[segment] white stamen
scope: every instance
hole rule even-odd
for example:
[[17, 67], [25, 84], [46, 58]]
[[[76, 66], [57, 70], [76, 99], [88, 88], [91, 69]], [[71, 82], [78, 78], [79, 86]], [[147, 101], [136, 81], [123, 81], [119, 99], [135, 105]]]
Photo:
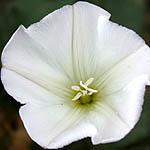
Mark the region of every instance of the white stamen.
[[73, 97], [72, 101], [75, 101], [79, 99], [82, 95], [81, 91], [80, 93], [79, 91], [74, 98]]
[[88, 92], [89, 91], [93, 93], [97, 93], [99, 91], [97, 90], [93, 90], [95, 89], [88, 88]]
[[[94, 80], [94, 78], [91, 78], [89, 79], [83, 84], [82, 80], [81, 82], [80, 80], [80, 86], [72, 86], [72, 89], [76, 91], [81, 91], [79, 92], [78, 92], [74, 98], [73, 97], [72, 101], [78, 100], [81, 96], [89, 95], [93, 95], [91, 94], [96, 93], [99, 91], [94, 89], [88, 88], [88, 87]], [[84, 87], [84, 91], [83, 89]], [[81, 87], [83, 88], [80, 88]]]
[[91, 78], [87, 80], [84, 84], [85, 86], [89, 86], [94, 80], [94, 78]]
[[87, 91], [88, 87], [84, 85], [82, 81], [80, 81], [80, 86], [86, 89]]
[[80, 91], [80, 87], [78, 86], [72, 86], [72, 89], [76, 91]]

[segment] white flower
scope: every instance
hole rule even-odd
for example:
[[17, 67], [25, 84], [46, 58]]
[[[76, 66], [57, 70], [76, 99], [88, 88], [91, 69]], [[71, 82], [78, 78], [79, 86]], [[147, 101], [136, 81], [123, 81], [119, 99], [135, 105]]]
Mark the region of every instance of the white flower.
[[85, 137], [91, 137], [93, 144], [105, 143], [110, 142], [117, 141], [124, 137], [134, 127], [138, 120], [142, 109], [143, 99], [145, 89], [145, 85], [149, 84], [150, 66], [150, 49], [140, 37], [134, 32], [113, 22], [109, 21], [110, 14], [101, 8], [86, 2], [79, 2], [71, 6], [66, 6], [48, 15], [38, 23], [32, 25], [26, 29], [21, 25], [5, 47], [2, 56], [2, 63], [1, 78], [6, 91], [19, 102], [25, 105], [20, 107], [20, 115], [26, 129], [31, 138], [40, 145], [46, 148], [59, 148]]

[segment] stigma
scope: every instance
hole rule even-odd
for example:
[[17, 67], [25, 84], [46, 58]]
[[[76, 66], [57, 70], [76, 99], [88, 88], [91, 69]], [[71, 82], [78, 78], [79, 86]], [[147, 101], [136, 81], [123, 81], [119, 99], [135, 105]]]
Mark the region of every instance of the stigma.
[[70, 87], [73, 89], [71, 90], [77, 91], [77, 94], [73, 97], [72, 101], [76, 101], [76, 100], [80, 99], [80, 97], [88, 95], [93, 95], [91, 94], [96, 93], [99, 91], [88, 87], [89, 85], [93, 83], [94, 79], [95, 78], [91, 78], [89, 79], [84, 83], [81, 81], [80, 82], [80, 86], [75, 86], [77, 85]]

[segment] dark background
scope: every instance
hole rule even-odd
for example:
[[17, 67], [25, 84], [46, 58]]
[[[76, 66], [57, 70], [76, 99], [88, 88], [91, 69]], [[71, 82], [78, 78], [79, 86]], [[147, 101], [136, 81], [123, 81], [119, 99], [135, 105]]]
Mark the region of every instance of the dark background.
[[[38, 21], [43, 17], [54, 10], [61, 7], [66, 4], [73, 4], [78, 0], [0, 0], [0, 53], [13, 33], [18, 27], [22, 23], [26, 28], [31, 24]], [[4, 91], [2, 84], [0, 82], [0, 150], [42, 150], [42, 148], [32, 141], [28, 136], [25, 130], [19, 117], [18, 112], [20, 104], [18, 103]], [[91, 0], [87, 1], [102, 7], [108, 11], [112, 14], [111, 20], [134, 30], [145, 40], [148, 45], [150, 45], [150, 0]], [[90, 138], [84, 139], [73, 143], [65, 147], [61, 150], [150, 150], [150, 88], [146, 87], [145, 101], [142, 114], [140, 120], [134, 129], [130, 133], [130, 134], [120, 141], [115, 143], [93, 146], [90, 141]]]

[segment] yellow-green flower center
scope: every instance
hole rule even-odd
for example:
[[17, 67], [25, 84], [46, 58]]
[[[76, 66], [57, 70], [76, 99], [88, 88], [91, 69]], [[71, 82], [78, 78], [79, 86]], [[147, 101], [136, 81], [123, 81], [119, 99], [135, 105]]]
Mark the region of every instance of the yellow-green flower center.
[[92, 103], [92, 98], [93, 94], [98, 92], [99, 91], [88, 87], [90, 85], [91, 85], [94, 80], [94, 78], [92, 78], [88, 79], [84, 84], [81, 80], [80, 82], [80, 86], [74, 85], [76, 86], [72, 86], [72, 90], [77, 91], [76, 95], [72, 98], [72, 101], [75, 101], [80, 100], [80, 103], [83, 104], [88, 104]]

